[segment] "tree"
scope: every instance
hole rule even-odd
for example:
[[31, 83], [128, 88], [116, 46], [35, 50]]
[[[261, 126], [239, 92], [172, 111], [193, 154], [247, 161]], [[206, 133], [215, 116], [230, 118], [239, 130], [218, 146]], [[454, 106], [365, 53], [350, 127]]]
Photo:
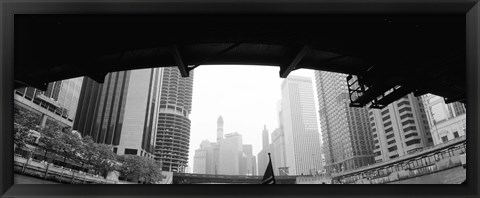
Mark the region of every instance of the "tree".
[[60, 145], [60, 151], [61, 151], [64, 158], [64, 162], [65, 164], [67, 158], [70, 159], [76, 160], [79, 153], [82, 148], [81, 149], [82, 143], [81, 138], [74, 133], [70, 130], [66, 130], [60, 134], [60, 142], [59, 147]]
[[161, 173], [161, 169], [159, 164], [155, 160], [140, 156], [134, 155], [124, 155], [117, 158], [122, 165], [117, 168], [124, 177], [131, 180], [136, 181], [143, 179], [144, 182], [153, 184], [158, 182], [162, 180], [163, 175]]
[[123, 155], [118, 157], [119, 162], [121, 163], [120, 167], [117, 168], [123, 177], [130, 180], [137, 181], [141, 175], [143, 175], [142, 171], [143, 169], [143, 164], [142, 160], [140, 156], [134, 155]]
[[95, 149], [92, 156], [90, 160], [89, 160], [94, 167], [98, 172], [103, 173], [105, 178], [106, 178], [108, 172], [114, 170], [115, 170], [116, 158], [116, 154], [114, 154], [112, 150], [112, 146], [104, 144], [94, 144]]
[[76, 160], [80, 162], [83, 169], [84, 164], [89, 164], [89, 165], [93, 164], [93, 160], [95, 155], [97, 155], [96, 144], [91, 137], [92, 136], [86, 136], [81, 139], [81, 145], [77, 155], [76, 156]]
[[27, 143], [33, 141], [33, 137], [31, 136], [29, 131], [32, 130], [38, 130], [39, 128], [37, 124], [39, 120], [39, 116], [29, 111], [22, 110], [18, 108], [14, 108], [14, 142], [15, 148], [21, 148], [19, 149], [25, 148]]
[[162, 180], [164, 176], [161, 173], [161, 166], [158, 162], [153, 159], [147, 159], [147, 169], [145, 177], [147, 183], [154, 184], [161, 181]]
[[58, 153], [61, 149], [63, 145], [62, 146], [61, 137], [61, 128], [57, 123], [51, 122], [53, 123], [48, 123], [45, 127], [40, 130], [41, 134], [41, 136], [39, 140], [39, 147], [43, 149], [45, 151], [44, 158], [46, 158], [48, 152], [54, 153]]

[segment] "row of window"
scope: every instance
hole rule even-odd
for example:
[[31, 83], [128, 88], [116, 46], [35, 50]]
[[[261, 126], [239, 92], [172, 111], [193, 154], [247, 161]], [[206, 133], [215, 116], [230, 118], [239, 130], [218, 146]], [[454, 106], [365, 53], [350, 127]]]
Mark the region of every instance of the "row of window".
[[406, 146], [409, 146], [415, 144], [419, 144], [420, 143], [420, 139], [414, 139], [406, 142]]

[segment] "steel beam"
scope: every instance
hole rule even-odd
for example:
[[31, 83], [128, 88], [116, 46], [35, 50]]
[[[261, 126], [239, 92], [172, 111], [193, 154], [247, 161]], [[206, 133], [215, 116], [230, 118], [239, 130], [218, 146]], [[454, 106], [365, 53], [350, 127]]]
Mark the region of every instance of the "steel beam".
[[296, 54], [296, 56], [295, 57], [285, 69], [283, 68], [285, 67], [281, 67], [280, 76], [282, 78], [286, 78], [289, 74], [291, 71], [295, 70], [297, 65], [303, 58], [310, 49], [310, 46], [306, 45]]
[[176, 64], [179, 69], [180, 72], [182, 77], [189, 77], [188, 69], [186, 65], [185, 65], [180, 53], [180, 52], [177, 45], [175, 44], [176, 45], [172, 45], [171, 50], [172, 50], [172, 54], [174, 58]]

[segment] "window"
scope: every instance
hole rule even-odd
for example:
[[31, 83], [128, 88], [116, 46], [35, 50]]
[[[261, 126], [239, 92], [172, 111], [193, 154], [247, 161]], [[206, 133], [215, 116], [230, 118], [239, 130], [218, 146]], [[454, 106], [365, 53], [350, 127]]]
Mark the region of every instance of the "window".
[[453, 131], [454, 138], [458, 138], [459, 136], [459, 134], [456, 130], [454, 133]]
[[406, 114], [405, 114], [399, 117], [402, 119], [402, 120], [406, 118], [413, 118], [413, 114], [409, 113], [408, 113]]
[[416, 130], [416, 127], [414, 126], [409, 126], [411, 127], [407, 127], [403, 129], [405, 131], [403, 132], [407, 132], [411, 130]]
[[389, 111], [390, 110], [386, 109], [385, 110], [381, 112], [381, 114], [382, 116], [388, 113]]
[[396, 140], [394, 139], [386, 143], [389, 145], [390, 145], [396, 142]]
[[402, 113], [406, 111], [412, 111], [410, 107], [405, 107], [401, 109], [400, 108], [399, 113]]
[[413, 120], [409, 120], [402, 122], [402, 126], [404, 126], [408, 124], [415, 124], [415, 121]]
[[386, 128], [385, 133], [389, 133], [389, 132], [393, 131], [393, 127], [392, 129], [391, 127], [387, 129]]
[[406, 142], [406, 146], [409, 146], [415, 144], [419, 144], [420, 143], [420, 139], [413, 139], [415, 140], [411, 140]]
[[125, 154], [136, 155], [137, 155], [137, 151], [138, 153], [137, 149], [125, 149]]
[[394, 135], [393, 133], [391, 134], [386, 136], [387, 139], [389, 139], [395, 136]]
[[395, 146], [388, 148], [389, 153], [390, 152], [395, 151], [397, 150], [397, 146]]
[[399, 103], [398, 102], [397, 106], [400, 107], [403, 105], [409, 105], [410, 104], [409, 101], [403, 101]]
[[388, 115], [384, 117], [383, 116], [382, 120], [385, 121], [389, 119], [390, 119], [390, 115]]
[[116, 155], [117, 153], [117, 148], [115, 148], [117, 147], [113, 148], [113, 151]]
[[384, 127], [390, 126], [392, 123], [393, 122], [389, 121], [385, 123], [384, 122]]
[[399, 154], [395, 154], [397, 155], [390, 156], [390, 159], [398, 158], [399, 156]]
[[447, 136], [443, 136], [442, 138], [442, 142], [447, 142], [448, 141], [448, 137]]
[[412, 133], [405, 135], [405, 137], [406, 139], [413, 136], [418, 136], [418, 134], [416, 133]]

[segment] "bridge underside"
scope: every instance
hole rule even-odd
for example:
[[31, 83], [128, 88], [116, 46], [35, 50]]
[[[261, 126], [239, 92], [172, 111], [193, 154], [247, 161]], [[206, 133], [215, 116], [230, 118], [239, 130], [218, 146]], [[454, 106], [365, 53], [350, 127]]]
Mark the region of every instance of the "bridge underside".
[[351, 74], [348, 79], [350, 86], [351, 106], [369, 106], [380, 108], [412, 92], [418, 95], [430, 93], [444, 97], [449, 102], [458, 101], [465, 102], [466, 94], [466, 45], [465, 14], [451, 15], [269, 15], [176, 15], [120, 16], [96, 15], [85, 16], [77, 15], [15, 15], [15, 87], [30, 86], [45, 90], [48, 82], [81, 76], [87, 76], [101, 83], [108, 72], [155, 67], [178, 66], [183, 76], [188, 76], [188, 72], [200, 65], [239, 64], [275, 66], [280, 67], [280, 77], [287, 77], [291, 71], [302, 68]]

